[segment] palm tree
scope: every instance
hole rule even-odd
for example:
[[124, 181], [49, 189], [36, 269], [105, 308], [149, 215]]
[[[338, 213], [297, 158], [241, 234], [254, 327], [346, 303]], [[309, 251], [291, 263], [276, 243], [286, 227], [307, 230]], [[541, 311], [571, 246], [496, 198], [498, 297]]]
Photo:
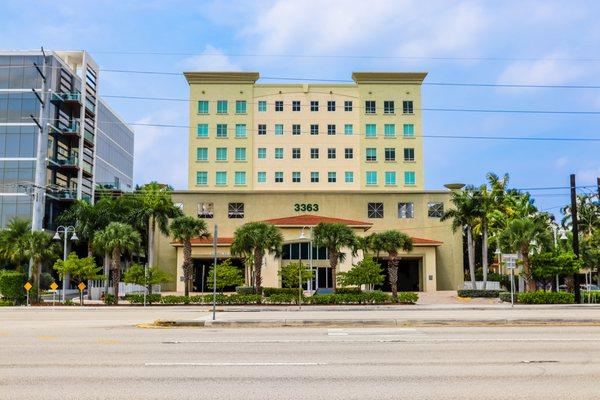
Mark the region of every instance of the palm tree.
[[[593, 202], [593, 198], [588, 195], [577, 195], [577, 202], [578, 226], [583, 236], [588, 237], [592, 235], [595, 228], [600, 228], [600, 205]], [[562, 222], [563, 228], [572, 229], [571, 205], [567, 205], [561, 210], [564, 215]]]
[[181, 216], [176, 218], [171, 222], [170, 227], [171, 234], [174, 239], [183, 243], [183, 268], [185, 287], [185, 296], [189, 296], [189, 288], [192, 277], [192, 271], [193, 267], [192, 254], [191, 239], [197, 237], [209, 237], [206, 223], [200, 219], [188, 216]]
[[251, 222], [243, 225], [235, 230], [234, 235], [234, 239], [231, 245], [231, 253], [236, 256], [245, 257], [252, 256], [255, 276], [255, 286], [257, 294], [262, 292], [262, 282], [261, 269], [265, 253], [273, 254], [277, 257], [280, 256], [283, 243], [283, 237], [280, 231], [276, 226], [262, 222]]
[[389, 230], [384, 232], [371, 234], [369, 238], [369, 243], [372, 249], [377, 252], [383, 251], [388, 254], [388, 273], [389, 281], [392, 291], [392, 295], [394, 299], [397, 299], [398, 267], [400, 259], [398, 255], [399, 250], [407, 252], [412, 250], [413, 246], [412, 238], [405, 234], [405, 233], [393, 230]]
[[94, 240], [94, 246], [101, 248], [106, 249], [112, 253], [112, 275], [115, 298], [118, 304], [120, 273], [120, 264], [122, 252], [133, 252], [139, 248], [141, 240], [140, 234], [136, 231], [130, 225], [119, 222], [111, 222], [105, 229], [97, 233]]
[[26, 220], [18, 218], [13, 218], [8, 224], [4, 230], [0, 231], [0, 252], [3, 258], [20, 268], [27, 257], [26, 253], [28, 246], [27, 237], [31, 230], [31, 224]]
[[25, 239], [27, 243], [27, 247], [25, 253], [26, 257], [30, 259], [32, 263], [32, 276], [37, 289], [37, 293], [39, 298], [40, 280], [40, 276], [43, 262], [49, 259], [56, 258], [58, 253], [56, 244], [52, 242], [52, 236], [44, 231], [32, 231], [27, 234]]
[[326, 248], [328, 250], [329, 262], [332, 273], [332, 277], [334, 292], [337, 285], [337, 266], [339, 262], [343, 262], [346, 257], [346, 253], [341, 250], [348, 247], [354, 256], [360, 244], [352, 228], [342, 223], [325, 223], [321, 222], [313, 228], [313, 239], [315, 246]]

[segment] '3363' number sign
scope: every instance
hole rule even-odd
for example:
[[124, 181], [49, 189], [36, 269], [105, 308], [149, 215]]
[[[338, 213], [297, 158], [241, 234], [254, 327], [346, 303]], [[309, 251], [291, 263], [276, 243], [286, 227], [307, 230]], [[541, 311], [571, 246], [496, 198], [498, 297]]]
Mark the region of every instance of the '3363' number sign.
[[319, 211], [319, 207], [318, 204], [314, 203], [298, 203], [294, 204], [294, 211], [299, 212], [307, 212], [305, 211], [311, 212], [315, 212]]

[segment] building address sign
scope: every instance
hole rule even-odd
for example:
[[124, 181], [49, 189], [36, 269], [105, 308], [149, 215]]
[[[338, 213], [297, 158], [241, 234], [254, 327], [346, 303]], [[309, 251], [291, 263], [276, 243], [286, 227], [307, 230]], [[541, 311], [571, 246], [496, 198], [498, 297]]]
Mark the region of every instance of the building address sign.
[[319, 211], [319, 205], [315, 203], [295, 203], [294, 206], [294, 211], [299, 212], [315, 212]]

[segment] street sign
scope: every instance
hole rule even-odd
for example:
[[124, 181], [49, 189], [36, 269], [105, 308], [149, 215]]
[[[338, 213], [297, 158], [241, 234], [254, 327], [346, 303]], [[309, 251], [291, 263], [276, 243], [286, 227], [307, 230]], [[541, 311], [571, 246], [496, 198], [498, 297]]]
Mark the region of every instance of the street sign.
[[81, 281], [78, 285], [79, 290], [82, 291], [86, 288], [86, 285], [82, 282]]
[[518, 254], [502, 254], [501, 258], [503, 263], [505, 263], [507, 269], [515, 269], [518, 258]]
[[25, 290], [28, 291], [32, 288], [32, 287], [31, 283], [27, 282], [26, 283], [24, 286]]
[[50, 289], [53, 291], [56, 291], [58, 287], [58, 285], [54, 282], [53, 281], [50, 285]]

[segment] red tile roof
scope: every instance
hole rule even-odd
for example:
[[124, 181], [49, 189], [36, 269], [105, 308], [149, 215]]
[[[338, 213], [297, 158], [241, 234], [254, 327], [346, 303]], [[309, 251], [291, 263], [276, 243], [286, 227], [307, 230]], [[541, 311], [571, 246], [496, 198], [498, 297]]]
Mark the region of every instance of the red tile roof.
[[429, 239], [412, 237], [413, 243], [415, 245], [433, 245], [435, 246], [444, 244], [442, 243], [444, 242]]
[[314, 226], [321, 222], [330, 223], [341, 223], [350, 226], [368, 228], [372, 226], [372, 223], [354, 220], [320, 216], [316, 215], [304, 214], [306, 215], [301, 215], [289, 217], [279, 218], [264, 220], [263, 222], [279, 226]]

